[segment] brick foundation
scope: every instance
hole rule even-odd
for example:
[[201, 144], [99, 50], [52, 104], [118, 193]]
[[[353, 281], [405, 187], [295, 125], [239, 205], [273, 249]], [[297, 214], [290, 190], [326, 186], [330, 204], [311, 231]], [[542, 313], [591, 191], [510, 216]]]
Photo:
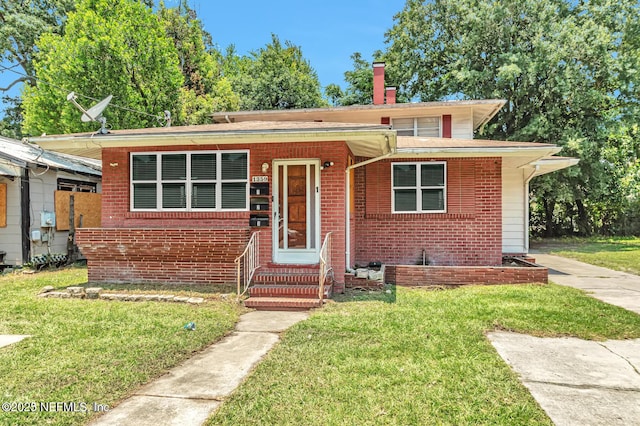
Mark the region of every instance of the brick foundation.
[[457, 286], [471, 284], [511, 284], [534, 283], [548, 283], [548, 268], [539, 266], [504, 267], [443, 266], [397, 265], [387, 265], [385, 269], [385, 282], [403, 286]]
[[76, 237], [79, 248], [88, 260], [88, 268], [89, 282], [130, 283], [212, 284], [232, 284], [236, 282], [234, 259], [243, 251], [248, 241], [250, 231], [248, 227], [235, 229], [203, 229], [167, 228], [163, 229], [127, 228], [78, 229]]

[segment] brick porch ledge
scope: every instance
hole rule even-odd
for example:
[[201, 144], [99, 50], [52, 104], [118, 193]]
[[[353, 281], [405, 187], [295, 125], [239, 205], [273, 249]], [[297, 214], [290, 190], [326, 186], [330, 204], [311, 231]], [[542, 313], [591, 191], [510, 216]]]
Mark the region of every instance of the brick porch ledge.
[[439, 285], [454, 286], [473, 284], [513, 284], [536, 283], [548, 283], [548, 268], [532, 264], [528, 266], [456, 266], [386, 265], [385, 270], [385, 282], [403, 286], [435, 286]]

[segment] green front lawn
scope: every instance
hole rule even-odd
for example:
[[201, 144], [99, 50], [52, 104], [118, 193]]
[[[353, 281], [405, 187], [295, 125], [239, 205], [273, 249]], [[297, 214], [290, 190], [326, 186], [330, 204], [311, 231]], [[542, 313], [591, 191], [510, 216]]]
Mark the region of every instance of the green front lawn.
[[[0, 348], [0, 402], [30, 403], [35, 402], [71, 402], [91, 404], [95, 403], [113, 406], [143, 384], [161, 375], [170, 368], [220, 338], [233, 328], [240, 312], [239, 306], [232, 301], [210, 301], [198, 306], [179, 303], [157, 302], [125, 302], [65, 299], [45, 299], [36, 297], [42, 287], [52, 285], [58, 288], [87, 283], [86, 269], [73, 268], [64, 270], [27, 275], [12, 274], [0, 278], [0, 334], [26, 334], [34, 336], [11, 346]], [[84, 424], [92, 413], [64, 413], [60, 412], [10, 413], [0, 411], [0, 424], [50, 424], [61, 425]], [[183, 326], [192, 321], [196, 323], [196, 331], [185, 330]], [[213, 294], [191, 294], [211, 298]]]
[[532, 243], [532, 247], [544, 252], [574, 259], [587, 263], [612, 269], [635, 274], [640, 276], [640, 237], [612, 237], [608, 238], [598, 237], [599, 238], [575, 238], [542, 240]]
[[303, 425], [352, 425], [501, 424], [505, 425], [552, 424], [516, 376], [494, 350], [484, 333], [493, 329], [512, 330], [539, 336], [575, 336], [587, 339], [619, 339], [640, 337], [640, 316], [596, 300], [574, 289], [554, 285], [542, 286], [503, 286], [469, 287], [446, 291], [432, 291], [402, 288], [378, 295], [365, 293], [355, 302], [346, 297], [311, 315], [310, 319], [296, 325], [285, 333], [281, 342], [209, 421], [209, 425]]

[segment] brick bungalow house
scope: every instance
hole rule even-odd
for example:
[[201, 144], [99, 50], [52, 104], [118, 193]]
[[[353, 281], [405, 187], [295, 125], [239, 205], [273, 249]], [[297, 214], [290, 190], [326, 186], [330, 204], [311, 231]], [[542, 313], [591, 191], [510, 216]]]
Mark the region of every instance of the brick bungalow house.
[[[252, 247], [250, 263], [260, 266], [253, 280], [261, 285], [251, 290], [253, 296], [299, 296], [297, 303], [262, 297], [262, 306], [301, 306], [307, 298], [317, 305], [320, 256], [331, 265], [333, 283], [342, 286], [347, 268], [375, 261], [386, 265], [389, 279], [401, 284], [429, 280], [446, 283], [540, 281], [532, 267], [519, 276], [502, 267], [503, 255], [527, 256], [528, 248], [528, 184], [533, 177], [574, 165], [578, 160], [553, 156], [561, 149], [553, 144], [476, 140], [473, 135], [504, 106], [505, 100], [452, 101], [396, 104], [394, 88], [384, 88], [384, 65], [374, 64], [374, 105], [312, 109], [216, 113], [209, 125], [111, 131], [108, 135], [80, 134], [38, 137], [33, 140], [46, 149], [103, 159], [102, 228], [79, 230], [76, 240], [87, 259], [90, 282], [163, 282], [213, 284], [235, 283], [237, 271], [234, 259], [243, 252], [253, 234], [259, 233], [259, 248]], [[429, 263], [415, 271], [401, 266]]]

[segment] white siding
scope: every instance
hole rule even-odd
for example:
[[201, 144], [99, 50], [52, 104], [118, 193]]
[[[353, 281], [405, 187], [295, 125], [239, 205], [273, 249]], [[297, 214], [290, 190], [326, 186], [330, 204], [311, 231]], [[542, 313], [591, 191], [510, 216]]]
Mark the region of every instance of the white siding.
[[502, 181], [503, 185], [502, 198], [502, 247], [503, 253], [528, 253], [526, 232], [528, 233], [527, 209], [528, 197], [525, 184], [524, 171], [521, 169], [503, 168], [502, 173]]
[[5, 264], [18, 265], [22, 263], [21, 232], [20, 186], [21, 180], [18, 176], [12, 181], [6, 178], [0, 178], [0, 182], [7, 183], [7, 226], [0, 229], [0, 250], [6, 251]]
[[[48, 171], [38, 177], [39, 168], [35, 173], [32, 173], [30, 177], [31, 201], [31, 216], [30, 231], [40, 230], [43, 235], [47, 228], [41, 228], [41, 212], [46, 211], [51, 212], [55, 212], [54, 196], [54, 192], [57, 188], [57, 172], [53, 171]], [[57, 232], [54, 228], [51, 234], [53, 238], [48, 242], [31, 242], [31, 255], [35, 256], [48, 253], [47, 245], [52, 253], [66, 253], [66, 241], [68, 234], [67, 232]]]
[[473, 112], [471, 108], [467, 108], [463, 109], [461, 108], [455, 110], [452, 114], [452, 138], [459, 139], [473, 139]]
[[[97, 189], [100, 193], [101, 186], [98, 179], [51, 170], [44, 172], [43, 168], [30, 171], [30, 195], [31, 199], [29, 232], [39, 230], [44, 235], [46, 228], [41, 228], [41, 211], [55, 212], [54, 193], [57, 188], [57, 178], [63, 178], [98, 183]], [[6, 264], [22, 264], [21, 234], [21, 224], [20, 191], [21, 179], [16, 177], [13, 182], [4, 178], [0, 178], [1, 181], [7, 183], [7, 228], [0, 228], [0, 250], [7, 252], [5, 259]], [[54, 228], [51, 233], [52, 238], [48, 243], [42, 242], [31, 242], [31, 256], [45, 254], [49, 251], [53, 253], [66, 253], [68, 231], [58, 231]]]

